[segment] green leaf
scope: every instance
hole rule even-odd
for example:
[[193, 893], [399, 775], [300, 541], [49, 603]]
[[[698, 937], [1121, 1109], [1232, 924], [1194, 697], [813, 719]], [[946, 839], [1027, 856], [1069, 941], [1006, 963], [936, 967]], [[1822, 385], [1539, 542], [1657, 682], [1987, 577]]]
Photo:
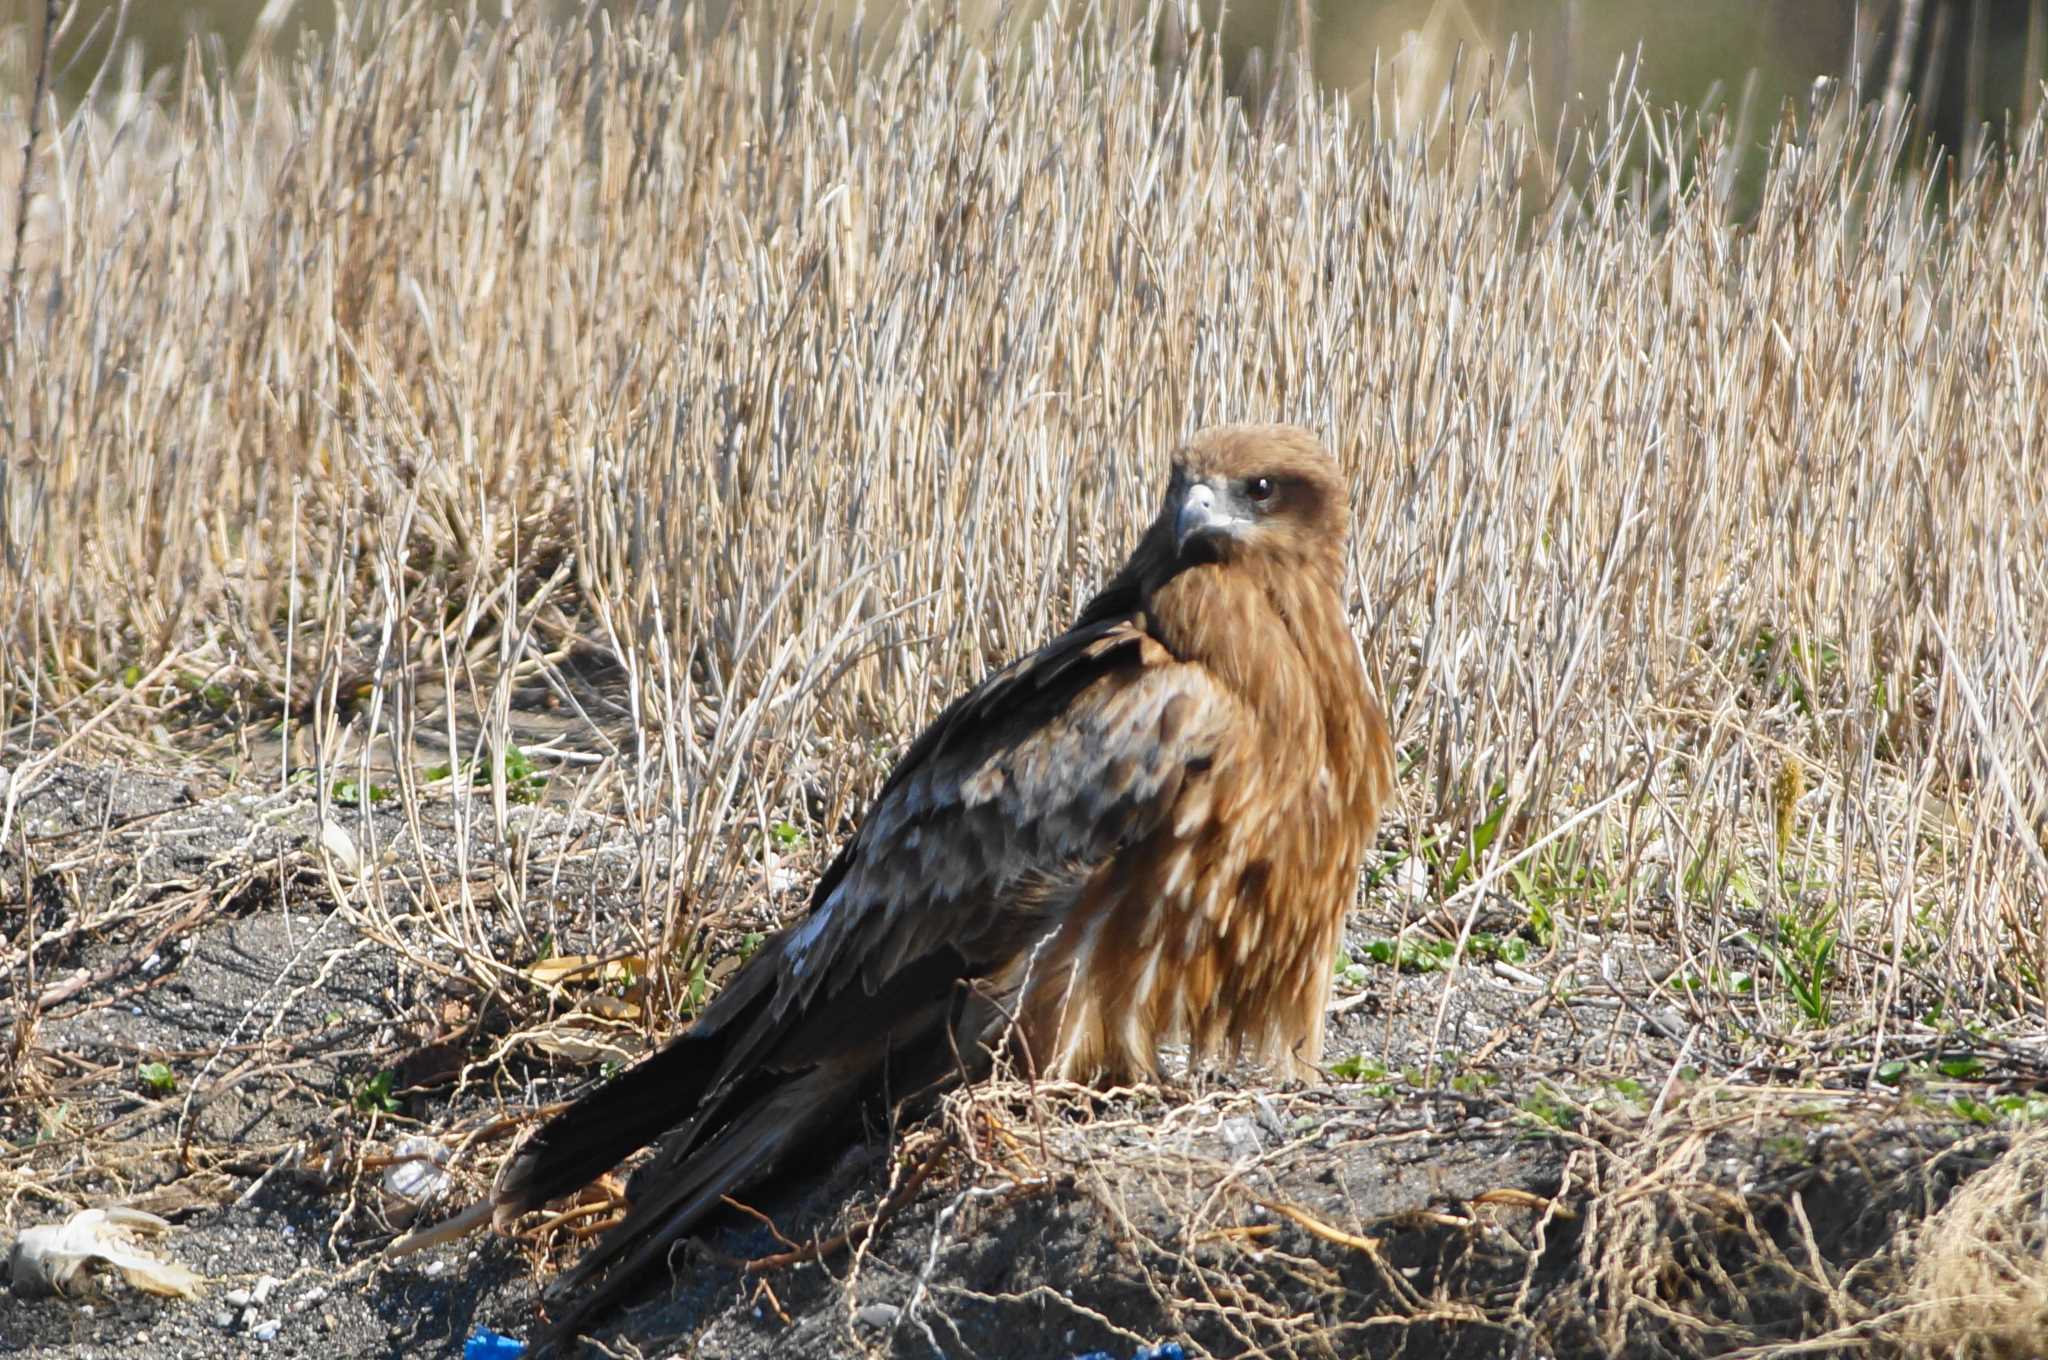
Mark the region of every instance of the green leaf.
[[1488, 812], [1474, 828], [1471, 841], [1454, 862], [1443, 879], [1443, 892], [1447, 896], [1455, 892], [1469, 878], [1476, 862], [1497, 838], [1509, 804], [1506, 780], [1497, 780], [1489, 791], [1491, 805]]
[[380, 1071], [356, 1091], [353, 1097], [354, 1108], [367, 1112], [398, 1113], [402, 1104], [393, 1093], [395, 1075], [390, 1069]]
[[694, 1018], [708, 1001], [709, 979], [705, 956], [699, 952], [692, 961], [686, 984], [679, 1008], [684, 1018]]
[[1538, 1126], [1569, 1131], [1577, 1126], [1578, 1115], [1567, 1099], [1554, 1089], [1544, 1086], [1524, 1099], [1519, 1106], [1519, 1111], [1525, 1119]]
[[538, 770], [529, 756], [516, 746], [507, 747], [502, 759], [507, 795], [512, 802], [531, 803], [538, 801], [545, 789], [547, 777]]
[[2027, 1123], [2036, 1123], [2048, 1118], [2048, 1099], [2038, 1095], [2009, 1094], [1994, 1097], [1990, 1104], [2008, 1121]]
[[152, 1061], [138, 1065], [137, 1075], [145, 1089], [156, 1095], [168, 1095], [175, 1091], [177, 1083], [175, 1075], [170, 1066], [158, 1061]]
[[1455, 941], [1407, 936], [1397, 941], [1384, 938], [1368, 941], [1364, 947], [1365, 956], [1377, 964], [1395, 966], [1404, 971], [1426, 972], [1437, 971], [1444, 967], [1455, 950]]
[[1384, 1080], [1387, 1074], [1386, 1069], [1380, 1064], [1357, 1053], [1338, 1060], [1330, 1066], [1331, 1075], [1342, 1081], [1359, 1081], [1370, 1082]]
[[336, 803], [346, 806], [361, 806], [365, 799], [372, 804], [388, 801], [394, 794], [389, 786], [373, 783], [366, 786], [352, 778], [343, 778], [335, 781], [330, 790], [330, 796]]

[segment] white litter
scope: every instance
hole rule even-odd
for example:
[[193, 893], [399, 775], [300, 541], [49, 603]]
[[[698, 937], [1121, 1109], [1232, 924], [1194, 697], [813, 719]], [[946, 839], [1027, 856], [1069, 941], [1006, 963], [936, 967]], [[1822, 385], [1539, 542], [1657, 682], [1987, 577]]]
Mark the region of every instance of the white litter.
[[169, 1232], [170, 1224], [155, 1215], [133, 1208], [84, 1209], [63, 1223], [29, 1228], [18, 1237], [8, 1258], [8, 1276], [17, 1295], [76, 1294], [93, 1274], [109, 1268], [119, 1273], [129, 1285], [149, 1293], [170, 1297], [196, 1298], [205, 1280], [184, 1266], [153, 1255], [142, 1247], [143, 1240]]
[[387, 1192], [418, 1205], [438, 1197], [450, 1184], [450, 1175], [443, 1167], [449, 1150], [432, 1137], [412, 1136], [401, 1141], [394, 1151], [396, 1159], [384, 1170], [383, 1187]]

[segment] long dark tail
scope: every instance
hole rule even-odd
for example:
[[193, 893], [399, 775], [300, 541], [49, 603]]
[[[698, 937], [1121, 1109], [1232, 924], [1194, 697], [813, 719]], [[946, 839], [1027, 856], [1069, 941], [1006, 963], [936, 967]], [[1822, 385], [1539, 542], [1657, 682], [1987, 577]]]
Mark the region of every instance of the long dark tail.
[[542, 1128], [501, 1172], [494, 1196], [499, 1224], [583, 1185], [666, 1132], [660, 1152], [633, 1176], [629, 1214], [549, 1291], [563, 1310], [533, 1342], [532, 1357], [550, 1355], [655, 1279], [677, 1243], [722, 1207], [725, 1196], [748, 1196], [772, 1173], [797, 1173], [823, 1151], [852, 1141], [865, 1121], [941, 1088], [980, 1063], [979, 1039], [997, 1012], [956, 980], [965, 969], [957, 955], [935, 954], [902, 968], [877, 991], [850, 984], [795, 1013], [774, 1011], [771, 971], [754, 964], [740, 974], [699, 1022], [650, 1059], [585, 1096]]
[[648, 1059], [584, 1095], [531, 1136], [501, 1172], [493, 1191], [496, 1219], [501, 1226], [555, 1198], [572, 1193], [690, 1117], [707, 1095], [707, 1085], [723, 1055], [723, 1036], [685, 1032]]
[[520, 1214], [537, 1209], [551, 1199], [573, 1193], [635, 1152], [701, 1115], [736, 1055], [759, 1038], [754, 1032], [772, 997], [773, 970], [754, 966], [743, 971], [693, 1027], [672, 1038], [656, 1054], [581, 1096], [529, 1139], [500, 1172], [492, 1193], [495, 1223], [502, 1229]]
[[754, 1088], [753, 1099], [732, 1110], [723, 1099], [713, 1118], [731, 1111], [714, 1133], [699, 1129], [686, 1134], [657, 1161], [662, 1174], [635, 1177], [635, 1187], [649, 1183], [650, 1192], [634, 1202], [626, 1217], [549, 1290], [550, 1300], [563, 1308], [533, 1340], [529, 1355], [535, 1360], [561, 1353], [578, 1335], [647, 1286], [666, 1265], [676, 1244], [722, 1206], [725, 1196], [744, 1193], [790, 1157], [830, 1134], [840, 1139], [870, 1077], [869, 1072], [821, 1067]]

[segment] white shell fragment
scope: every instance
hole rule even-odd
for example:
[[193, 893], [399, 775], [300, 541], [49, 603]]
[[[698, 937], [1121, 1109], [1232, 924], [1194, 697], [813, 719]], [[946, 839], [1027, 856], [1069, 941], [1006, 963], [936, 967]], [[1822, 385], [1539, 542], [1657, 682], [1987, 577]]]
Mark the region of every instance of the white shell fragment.
[[134, 1288], [162, 1296], [196, 1298], [204, 1279], [182, 1265], [157, 1257], [141, 1247], [142, 1240], [169, 1232], [170, 1223], [142, 1210], [116, 1207], [81, 1210], [63, 1223], [29, 1228], [18, 1237], [8, 1258], [8, 1275], [16, 1295], [78, 1294], [92, 1275], [106, 1268], [116, 1271]]

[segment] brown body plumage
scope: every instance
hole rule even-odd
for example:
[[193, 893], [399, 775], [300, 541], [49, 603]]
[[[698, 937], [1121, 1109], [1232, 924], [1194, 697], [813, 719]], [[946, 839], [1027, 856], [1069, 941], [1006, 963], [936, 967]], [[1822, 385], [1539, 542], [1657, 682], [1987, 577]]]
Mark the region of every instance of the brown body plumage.
[[1347, 510], [1344, 482], [1313, 436], [1288, 426], [1239, 426], [1201, 434], [1177, 458], [1162, 510], [1123, 569], [1067, 632], [960, 698], [912, 744], [816, 890], [808, 918], [765, 944], [692, 1027], [646, 1062], [590, 1093], [539, 1132], [501, 1175], [494, 1197], [500, 1222], [575, 1188], [657, 1137], [663, 1148], [633, 1179], [630, 1216], [579, 1263], [562, 1288], [573, 1303], [540, 1348], [586, 1324], [661, 1267], [671, 1245], [732, 1196], [843, 1143], [862, 1113], [982, 1072], [1005, 1046], [1036, 1071], [1087, 1080], [1156, 1075], [1160, 1044], [1183, 1037], [1197, 1054], [1251, 1050], [1296, 1077], [1319, 1064], [1334, 947], [1393, 771], [1388, 737], [1345, 620], [1341, 581]]

